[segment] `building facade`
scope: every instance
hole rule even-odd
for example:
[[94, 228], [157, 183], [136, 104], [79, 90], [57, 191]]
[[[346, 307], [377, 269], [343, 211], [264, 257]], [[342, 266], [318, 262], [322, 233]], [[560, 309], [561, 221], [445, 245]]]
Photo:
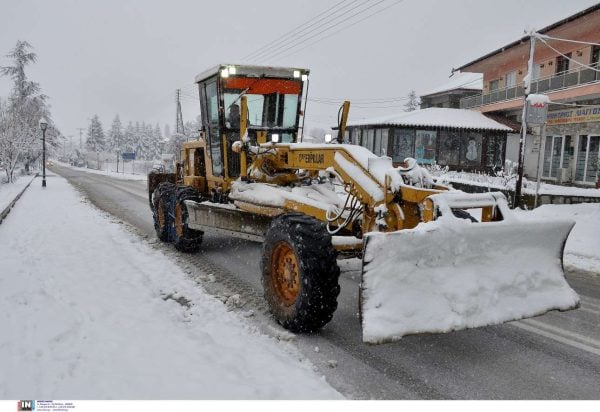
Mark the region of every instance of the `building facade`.
[[444, 84], [434, 89], [428, 91], [420, 96], [420, 108], [424, 109], [432, 107], [447, 108], [460, 108], [460, 99], [482, 93], [482, 76], [478, 73], [465, 73], [454, 73], [451, 78]]
[[377, 155], [391, 157], [395, 166], [412, 156], [421, 164], [448, 166], [454, 170], [477, 171], [487, 171], [500, 168], [504, 166], [507, 133], [513, 130], [475, 111], [443, 108], [429, 108], [410, 112], [404, 112], [394, 115], [348, 122], [346, 133], [347, 138], [350, 142], [367, 148]]
[[[550, 98], [546, 135], [540, 143], [539, 130], [532, 130], [534, 135], [526, 138], [525, 157], [525, 174], [532, 178], [536, 177], [539, 169], [544, 180], [560, 183], [571, 183], [581, 185], [595, 185], [599, 178], [600, 130], [600, 3], [537, 31], [546, 38], [534, 40], [534, 66], [532, 76], [531, 93], [544, 94]], [[460, 100], [460, 108], [477, 110], [483, 113], [503, 116], [509, 120], [521, 122], [524, 91], [524, 79], [527, 73], [530, 44], [530, 37], [525, 37], [462, 66], [456, 70], [483, 74], [483, 91], [479, 94], [465, 97]]]

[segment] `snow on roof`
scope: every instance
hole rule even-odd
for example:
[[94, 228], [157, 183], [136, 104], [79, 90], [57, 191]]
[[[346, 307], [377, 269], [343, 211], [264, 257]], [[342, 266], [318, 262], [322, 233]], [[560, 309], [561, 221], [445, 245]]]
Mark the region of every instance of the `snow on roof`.
[[457, 73], [449, 79], [449, 81], [438, 87], [427, 92], [428, 93], [421, 94], [421, 97], [428, 96], [448, 91], [460, 89], [477, 90], [482, 90], [483, 86], [483, 73], [471, 73], [465, 72], [463, 73]]
[[348, 126], [386, 125], [395, 126], [428, 127], [439, 127], [483, 130], [512, 131], [511, 128], [489, 118], [477, 111], [463, 109], [443, 108], [426, 108], [428, 109], [417, 110], [409, 112], [403, 112], [393, 115], [349, 121]]

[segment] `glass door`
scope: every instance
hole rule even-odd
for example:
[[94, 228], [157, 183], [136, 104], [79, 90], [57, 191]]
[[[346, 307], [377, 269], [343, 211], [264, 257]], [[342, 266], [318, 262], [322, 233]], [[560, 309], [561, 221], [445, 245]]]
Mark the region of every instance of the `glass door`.
[[600, 156], [600, 136], [594, 136], [580, 135], [579, 140], [577, 155], [575, 181], [593, 183], [597, 181], [599, 174], [600, 164], [599, 160]]

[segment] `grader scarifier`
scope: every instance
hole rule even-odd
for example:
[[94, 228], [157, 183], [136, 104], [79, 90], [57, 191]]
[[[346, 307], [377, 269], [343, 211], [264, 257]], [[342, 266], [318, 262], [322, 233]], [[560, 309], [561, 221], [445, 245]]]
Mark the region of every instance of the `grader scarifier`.
[[[340, 290], [338, 257], [362, 257], [361, 303], [364, 342], [376, 343], [393, 340], [412, 333], [448, 331], [493, 324], [537, 315], [553, 309], [566, 310], [578, 306], [578, 298], [565, 281], [562, 266], [562, 251], [573, 222], [520, 222], [514, 217], [501, 193], [471, 195], [438, 185], [410, 158], [403, 167], [394, 168], [390, 158], [377, 156], [363, 147], [342, 143], [350, 103], [346, 102], [339, 112], [339, 138], [328, 144], [300, 143], [299, 128], [308, 69], [220, 65], [195, 77], [199, 90], [202, 127], [199, 139], [184, 143], [175, 173], [151, 172], [148, 180], [149, 198], [158, 237], [184, 252], [198, 252], [205, 231], [264, 243], [261, 263], [263, 292], [276, 321], [293, 332], [313, 332], [332, 320]], [[481, 209], [481, 221], [474, 220], [466, 209]], [[531, 258], [545, 262], [532, 267]]]

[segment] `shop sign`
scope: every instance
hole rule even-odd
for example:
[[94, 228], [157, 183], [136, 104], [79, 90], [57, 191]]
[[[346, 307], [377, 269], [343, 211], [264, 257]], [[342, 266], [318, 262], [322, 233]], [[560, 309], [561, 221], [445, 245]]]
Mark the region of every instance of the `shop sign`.
[[547, 116], [547, 125], [554, 125], [589, 122], [600, 122], [600, 106], [593, 106], [591, 107], [582, 107], [573, 109], [556, 111], [549, 112]]

